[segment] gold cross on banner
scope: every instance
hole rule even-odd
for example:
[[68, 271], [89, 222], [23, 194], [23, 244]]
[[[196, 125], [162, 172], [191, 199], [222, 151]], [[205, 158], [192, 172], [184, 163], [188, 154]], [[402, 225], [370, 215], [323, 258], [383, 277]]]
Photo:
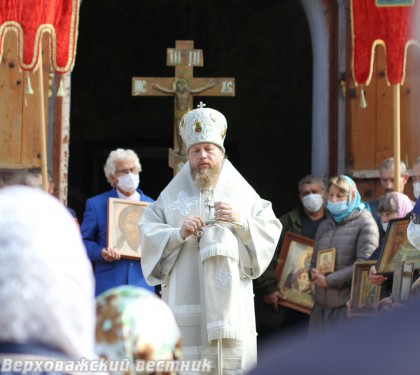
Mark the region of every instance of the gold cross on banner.
[[175, 66], [175, 77], [132, 77], [132, 96], [174, 96], [174, 148], [169, 150], [169, 165], [174, 171], [174, 176], [187, 160], [186, 149], [179, 132], [178, 125], [182, 116], [193, 108], [193, 96], [235, 96], [235, 79], [225, 77], [219, 78], [193, 77], [193, 67], [203, 67], [203, 53], [201, 49], [194, 49], [194, 42], [187, 40], [177, 40], [175, 48], [167, 48], [167, 66]]

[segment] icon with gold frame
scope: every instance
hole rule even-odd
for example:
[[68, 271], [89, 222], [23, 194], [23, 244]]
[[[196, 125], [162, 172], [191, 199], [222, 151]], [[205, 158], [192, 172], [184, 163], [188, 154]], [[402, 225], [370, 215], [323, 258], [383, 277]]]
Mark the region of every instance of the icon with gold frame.
[[336, 256], [336, 249], [334, 248], [331, 248], [327, 249], [318, 251], [317, 256], [316, 268], [321, 274], [326, 275], [331, 273], [334, 272], [335, 268]]
[[309, 269], [313, 251], [314, 240], [291, 232], [286, 232], [285, 237], [282, 244], [276, 269], [276, 283], [278, 291], [287, 298], [278, 303], [287, 308], [292, 309], [310, 315], [314, 304], [312, 297], [312, 292], [311, 283], [309, 277]]
[[141, 256], [141, 236], [138, 224], [141, 217], [148, 205], [148, 202], [125, 200], [127, 199], [113, 198], [108, 198], [108, 216], [107, 239], [107, 247], [112, 247], [120, 251], [121, 257], [125, 259], [140, 260]]
[[379, 301], [381, 288], [380, 286], [369, 282], [369, 271], [372, 266], [376, 265], [376, 260], [369, 260], [365, 261], [356, 261], [353, 266], [352, 282], [351, 289], [350, 306], [348, 310], [348, 317], [372, 316], [377, 314], [377, 305]]

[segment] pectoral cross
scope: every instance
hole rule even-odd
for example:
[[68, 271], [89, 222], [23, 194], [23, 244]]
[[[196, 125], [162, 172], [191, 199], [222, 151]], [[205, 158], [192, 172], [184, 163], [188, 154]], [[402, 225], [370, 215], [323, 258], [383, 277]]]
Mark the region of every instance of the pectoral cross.
[[210, 221], [215, 219], [214, 208], [214, 190], [212, 189], [203, 189], [205, 190], [200, 190], [200, 198], [203, 211], [201, 214], [205, 221]]
[[185, 146], [179, 133], [178, 124], [183, 115], [193, 108], [193, 96], [235, 96], [235, 78], [215, 78], [193, 77], [193, 67], [203, 67], [203, 53], [201, 49], [194, 49], [194, 42], [186, 40], [184, 41], [176, 41], [176, 48], [167, 48], [167, 66], [175, 66], [175, 77], [132, 77], [132, 96], [174, 96], [174, 148], [169, 150], [169, 165], [174, 171], [174, 176], [188, 159], [186, 152]]

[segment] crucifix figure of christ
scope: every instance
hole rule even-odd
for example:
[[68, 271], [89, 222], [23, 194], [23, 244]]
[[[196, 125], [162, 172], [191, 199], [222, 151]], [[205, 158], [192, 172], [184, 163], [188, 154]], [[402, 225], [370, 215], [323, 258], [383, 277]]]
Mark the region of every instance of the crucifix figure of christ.
[[174, 96], [174, 148], [169, 150], [169, 165], [174, 171], [174, 176], [187, 160], [186, 150], [179, 132], [178, 125], [180, 120], [184, 114], [193, 109], [193, 96], [234, 96], [235, 94], [235, 78], [219, 78], [193, 77], [193, 67], [203, 67], [203, 53], [201, 49], [194, 49], [194, 41], [183, 40], [185, 41], [176, 41], [176, 48], [167, 48], [167, 66], [175, 66], [175, 77], [132, 77], [132, 96]]

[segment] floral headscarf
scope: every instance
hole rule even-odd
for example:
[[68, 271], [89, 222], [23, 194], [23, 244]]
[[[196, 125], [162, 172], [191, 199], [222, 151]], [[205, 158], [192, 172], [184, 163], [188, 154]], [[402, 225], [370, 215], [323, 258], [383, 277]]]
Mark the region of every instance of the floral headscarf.
[[129, 360], [130, 366], [123, 371], [118, 371], [122, 369], [111, 370], [111, 374], [143, 374], [143, 372], [135, 370], [138, 361], [152, 361], [165, 360], [172, 361], [181, 358], [181, 334], [174, 317], [169, 307], [153, 293], [143, 288], [131, 286], [120, 286], [106, 291], [97, 297], [96, 349], [97, 355], [109, 361], [118, 361]]

